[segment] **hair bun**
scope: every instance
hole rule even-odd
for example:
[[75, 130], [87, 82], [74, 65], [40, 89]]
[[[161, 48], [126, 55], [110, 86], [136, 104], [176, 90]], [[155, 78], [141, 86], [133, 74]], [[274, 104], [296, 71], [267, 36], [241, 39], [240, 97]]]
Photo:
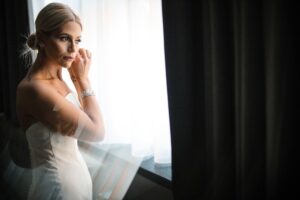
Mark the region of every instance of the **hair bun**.
[[35, 50], [39, 49], [37, 47], [37, 38], [35, 33], [31, 34], [27, 39], [27, 44], [31, 49]]

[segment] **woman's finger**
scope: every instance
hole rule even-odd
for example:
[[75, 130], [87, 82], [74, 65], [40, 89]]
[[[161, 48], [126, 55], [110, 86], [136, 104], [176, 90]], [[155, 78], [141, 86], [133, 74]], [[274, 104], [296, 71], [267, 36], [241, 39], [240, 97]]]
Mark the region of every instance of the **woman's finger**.
[[91, 59], [91, 52], [88, 50], [86, 50], [86, 54], [89, 59]]
[[89, 50], [85, 49], [81, 49], [80, 48], [79, 53], [84, 60], [90, 60], [91, 58], [91, 52]]

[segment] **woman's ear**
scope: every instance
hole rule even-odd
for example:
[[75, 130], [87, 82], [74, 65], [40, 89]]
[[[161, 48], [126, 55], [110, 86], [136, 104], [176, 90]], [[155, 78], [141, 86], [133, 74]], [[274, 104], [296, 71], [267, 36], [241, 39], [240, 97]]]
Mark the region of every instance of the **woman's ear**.
[[45, 34], [43, 32], [39, 31], [38, 33], [37, 31], [38, 44], [39, 50], [43, 50], [45, 46], [44, 42], [45, 36]]

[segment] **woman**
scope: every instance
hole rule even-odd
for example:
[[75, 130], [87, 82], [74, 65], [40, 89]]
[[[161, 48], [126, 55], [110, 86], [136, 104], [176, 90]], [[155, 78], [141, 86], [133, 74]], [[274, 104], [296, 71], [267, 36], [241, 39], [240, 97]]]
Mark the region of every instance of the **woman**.
[[[88, 50], [78, 47], [81, 39], [82, 26], [79, 17], [66, 5], [58, 3], [51, 3], [42, 9], [38, 15], [35, 22], [37, 32], [29, 36], [27, 43], [30, 48], [34, 50], [38, 50], [37, 58], [28, 71], [27, 76], [19, 83], [17, 91], [17, 112], [20, 123], [26, 134], [31, 154], [31, 159], [33, 170], [32, 184], [30, 188], [28, 199], [92, 199], [92, 185], [90, 176], [86, 165], [78, 149], [77, 143], [77, 139], [88, 141], [99, 141], [103, 139], [104, 135], [104, 127], [99, 106], [92, 90], [88, 75], [91, 59], [91, 54]], [[67, 68], [77, 92], [79, 101], [76, 96], [69, 88], [62, 78], [62, 68]]]

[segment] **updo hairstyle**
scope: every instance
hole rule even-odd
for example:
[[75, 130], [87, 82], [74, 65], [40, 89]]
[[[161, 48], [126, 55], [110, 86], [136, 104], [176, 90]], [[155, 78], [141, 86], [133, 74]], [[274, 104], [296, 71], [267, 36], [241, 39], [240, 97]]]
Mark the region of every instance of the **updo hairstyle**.
[[82, 27], [81, 21], [78, 15], [76, 15], [74, 11], [68, 6], [64, 4], [60, 3], [50, 3], [41, 10], [38, 15], [35, 21], [35, 23], [36, 33], [32, 33], [27, 39], [27, 46], [33, 50], [39, 50], [41, 46], [41, 36], [44, 35], [49, 35], [53, 32], [57, 30], [66, 23], [72, 21], [76, 22]]

